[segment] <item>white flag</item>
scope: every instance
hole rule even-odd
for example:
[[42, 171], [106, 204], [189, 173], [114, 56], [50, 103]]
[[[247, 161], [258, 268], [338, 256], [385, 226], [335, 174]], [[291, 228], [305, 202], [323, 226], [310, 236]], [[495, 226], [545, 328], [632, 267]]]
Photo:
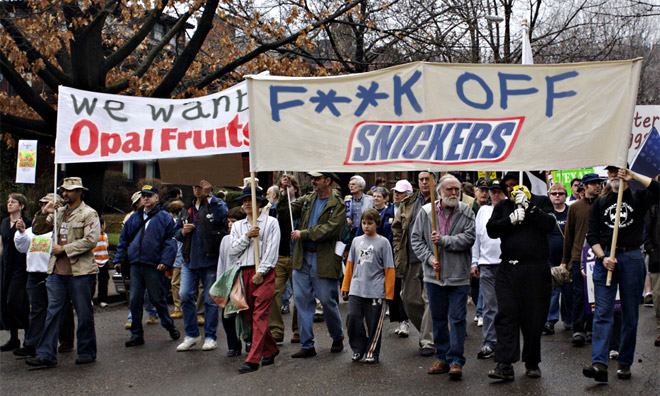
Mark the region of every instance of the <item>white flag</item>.
[[524, 19], [522, 26], [522, 64], [527, 65], [535, 64], [534, 63], [531, 46], [529, 35], [529, 31], [526, 19]]

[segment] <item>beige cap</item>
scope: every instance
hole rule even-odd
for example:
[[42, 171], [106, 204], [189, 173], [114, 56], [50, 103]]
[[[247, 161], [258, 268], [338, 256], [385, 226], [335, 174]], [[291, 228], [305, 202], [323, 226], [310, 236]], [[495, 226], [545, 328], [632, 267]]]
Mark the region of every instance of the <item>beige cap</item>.
[[55, 193], [48, 193], [48, 194], [39, 200], [39, 202], [46, 203], [51, 202], [55, 200], [58, 205], [62, 205], [63, 203], [63, 199], [58, 195], [53, 194]]
[[84, 191], [88, 191], [88, 188], [85, 188], [82, 183], [82, 179], [79, 177], [68, 177], [63, 180], [63, 183], [59, 188], [67, 190], [83, 189]]

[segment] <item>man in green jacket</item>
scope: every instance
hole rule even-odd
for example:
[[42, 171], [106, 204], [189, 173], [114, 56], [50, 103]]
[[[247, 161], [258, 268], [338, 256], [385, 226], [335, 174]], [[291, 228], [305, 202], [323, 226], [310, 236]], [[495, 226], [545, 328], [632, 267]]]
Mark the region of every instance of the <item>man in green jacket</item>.
[[57, 344], [60, 328], [59, 323], [67, 299], [71, 298], [77, 317], [77, 358], [75, 364], [85, 364], [94, 362], [96, 358], [96, 341], [93, 310], [91, 303], [98, 270], [92, 250], [96, 245], [100, 235], [100, 224], [97, 212], [82, 201], [83, 187], [81, 178], [76, 177], [64, 178], [63, 184], [60, 188], [66, 205], [56, 209], [54, 202], [49, 202], [35, 218], [33, 230], [39, 234], [53, 230], [53, 217], [57, 217], [56, 229], [53, 236], [54, 242], [50, 259], [46, 284], [48, 292], [48, 309], [43, 334], [37, 345], [36, 356], [25, 362], [36, 369], [57, 366]]
[[[322, 302], [326, 325], [333, 340], [331, 352], [336, 353], [343, 351], [343, 329], [338, 306], [338, 280], [342, 274], [342, 257], [335, 253], [335, 246], [346, 223], [346, 208], [342, 199], [331, 191], [330, 187], [333, 181], [331, 173], [309, 172], [312, 179], [313, 192], [302, 197], [291, 204], [293, 217], [300, 219], [299, 228], [291, 232], [291, 241], [295, 244], [293, 250], [293, 269], [294, 297], [298, 312], [298, 321], [301, 343], [301, 350], [294, 354], [292, 358], [308, 358], [316, 355], [313, 331], [315, 304], [315, 296]], [[290, 184], [289, 178], [285, 176], [281, 179], [282, 186], [285, 190]], [[288, 197], [284, 197], [282, 204], [288, 205]]]

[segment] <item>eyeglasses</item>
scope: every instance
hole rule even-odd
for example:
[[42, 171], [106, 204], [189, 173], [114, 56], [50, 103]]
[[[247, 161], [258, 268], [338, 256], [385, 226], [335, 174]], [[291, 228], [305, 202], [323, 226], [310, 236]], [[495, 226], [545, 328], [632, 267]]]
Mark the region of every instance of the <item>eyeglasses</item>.
[[567, 194], [563, 192], [562, 192], [551, 192], [550, 195], [555, 196], [563, 196]]

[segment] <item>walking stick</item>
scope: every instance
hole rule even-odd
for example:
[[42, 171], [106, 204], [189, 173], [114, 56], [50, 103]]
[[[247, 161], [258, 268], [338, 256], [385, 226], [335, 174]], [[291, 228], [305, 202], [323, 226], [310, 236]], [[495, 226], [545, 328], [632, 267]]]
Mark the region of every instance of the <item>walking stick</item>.
[[[616, 212], [615, 217], [615, 221], [611, 245], [610, 258], [614, 260], [616, 253], [616, 248], [618, 236], [620, 221], [620, 216], [622, 201], [622, 197], [624, 188], [623, 184], [624, 180], [620, 179], [617, 200]], [[608, 271], [606, 282], [606, 286], [611, 286], [612, 272], [613, 271], [609, 270]]]
[[[434, 174], [429, 171], [430, 177], [429, 176], [430, 192], [431, 205], [432, 219], [432, 231], [437, 232], [437, 220], [435, 202], [435, 185]], [[436, 261], [440, 262], [439, 257], [439, 253], [437, 244], [433, 244], [434, 250], [434, 254]], [[440, 271], [436, 269], [436, 280], [440, 280]]]

